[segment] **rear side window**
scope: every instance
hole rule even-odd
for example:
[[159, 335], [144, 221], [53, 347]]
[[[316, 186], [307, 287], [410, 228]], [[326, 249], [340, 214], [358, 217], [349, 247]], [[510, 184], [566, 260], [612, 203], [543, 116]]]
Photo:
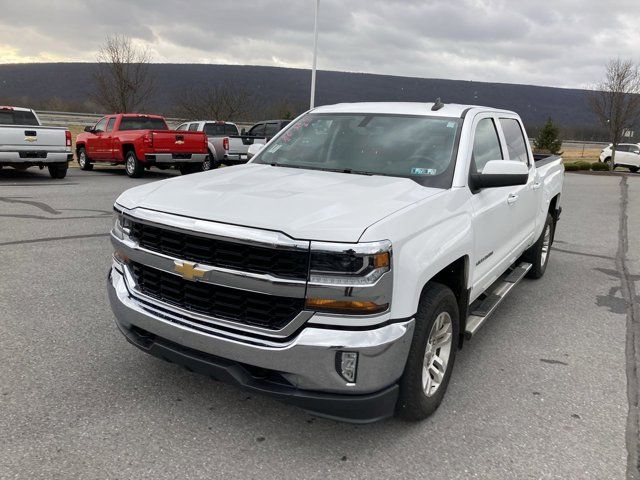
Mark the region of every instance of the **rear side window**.
[[191, 131], [197, 131], [198, 129], [198, 123], [192, 123], [191, 125], [190, 123], [188, 130]]
[[500, 160], [504, 159], [502, 152], [498, 135], [493, 119], [486, 118], [479, 121], [475, 130], [472, 156], [477, 172], [480, 173], [488, 161], [495, 160]]
[[616, 148], [617, 151], [622, 152], [628, 152], [629, 150], [629, 146], [627, 145], [618, 145]]
[[510, 160], [516, 160], [524, 163], [529, 164], [528, 153], [522, 129], [516, 119], [501, 118], [500, 122], [503, 132]]
[[34, 114], [30, 111], [0, 110], [0, 125], [14, 125], [37, 126], [39, 125], [37, 119]]
[[256, 136], [262, 136], [264, 133], [264, 129], [265, 125], [263, 124], [259, 124], [253, 127], [252, 127], [250, 131], [249, 130], [249, 135]]
[[238, 135], [239, 133], [236, 125], [232, 124], [226, 124], [225, 127], [225, 134], [228, 135]]
[[169, 130], [164, 120], [160, 118], [140, 117], [122, 117], [119, 128], [119, 130]]

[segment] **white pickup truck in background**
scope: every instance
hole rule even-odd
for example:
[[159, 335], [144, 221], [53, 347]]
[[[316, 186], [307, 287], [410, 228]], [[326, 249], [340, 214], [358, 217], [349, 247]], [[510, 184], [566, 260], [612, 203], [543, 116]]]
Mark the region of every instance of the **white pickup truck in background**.
[[0, 167], [9, 166], [19, 170], [24, 170], [32, 166], [47, 167], [52, 178], [63, 179], [66, 175], [69, 161], [73, 160], [71, 132], [63, 127], [49, 127], [41, 126], [39, 119], [33, 110], [27, 108], [0, 106]]
[[533, 157], [520, 117], [509, 110], [438, 103], [370, 103], [323, 106], [303, 114], [282, 131], [246, 165], [150, 183], [127, 190], [116, 201], [112, 239], [115, 251], [108, 279], [109, 296], [118, 327], [132, 344], [155, 356], [257, 392], [265, 393], [323, 416], [355, 422], [370, 422], [395, 414], [414, 421], [432, 414], [444, 397], [459, 346], [475, 334], [514, 286], [524, 277], [539, 278], [545, 273], [560, 211], [564, 172], [560, 156]]

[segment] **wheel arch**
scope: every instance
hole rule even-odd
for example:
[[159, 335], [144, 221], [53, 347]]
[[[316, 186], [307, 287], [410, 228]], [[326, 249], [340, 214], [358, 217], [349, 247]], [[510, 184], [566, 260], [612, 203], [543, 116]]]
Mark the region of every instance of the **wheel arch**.
[[436, 283], [443, 285], [451, 289], [457, 301], [460, 321], [459, 330], [460, 333], [458, 343], [459, 347], [462, 347], [468, 311], [470, 290], [468, 287], [469, 273], [469, 255], [464, 255], [447, 265], [430, 278], [423, 286], [421, 290], [420, 299], [431, 284]]

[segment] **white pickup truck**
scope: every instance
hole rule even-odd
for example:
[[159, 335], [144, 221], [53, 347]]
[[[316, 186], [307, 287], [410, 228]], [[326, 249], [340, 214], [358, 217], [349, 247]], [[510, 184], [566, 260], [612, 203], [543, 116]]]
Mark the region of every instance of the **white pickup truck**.
[[32, 166], [38, 166], [41, 170], [46, 166], [52, 178], [61, 179], [66, 176], [69, 161], [73, 160], [71, 132], [63, 127], [47, 127], [41, 126], [39, 119], [33, 110], [27, 108], [0, 106], [0, 169], [4, 166], [10, 166], [18, 170], [24, 170]]
[[112, 240], [115, 250], [107, 288], [118, 327], [131, 343], [152, 355], [254, 391], [261, 392], [323, 416], [355, 422], [371, 422], [395, 414], [411, 420], [423, 419], [438, 407], [448, 385], [458, 348], [475, 333], [522, 277], [538, 278], [544, 275], [560, 211], [564, 171], [560, 157], [534, 158], [519, 116], [507, 110], [438, 103], [368, 103], [325, 106], [306, 112], [277, 135], [246, 165], [156, 182], [130, 189], [116, 200]]

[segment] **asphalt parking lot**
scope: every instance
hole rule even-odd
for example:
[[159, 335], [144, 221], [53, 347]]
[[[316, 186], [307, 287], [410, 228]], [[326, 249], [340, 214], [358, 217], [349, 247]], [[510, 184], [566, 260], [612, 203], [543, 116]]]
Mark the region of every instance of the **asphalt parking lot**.
[[71, 169], [66, 179], [58, 182], [36, 168], [23, 172], [0, 170], [0, 478], [5, 479], [318, 478], [478, 478], [609, 479], [636, 478], [638, 443], [638, 357], [640, 336], [637, 292], [640, 280], [640, 175], [610, 176], [567, 174], [562, 215], [546, 276], [538, 281], [525, 280], [473, 340], [460, 352], [444, 404], [430, 419], [416, 425], [395, 420], [360, 426], [318, 419], [298, 409], [211, 380], [145, 355], [127, 343], [114, 325], [105, 290], [111, 248], [107, 235], [111, 225], [111, 207], [120, 192], [137, 184], [167, 178], [173, 174], [156, 172], [140, 180], [129, 179], [121, 169], [87, 172]]

